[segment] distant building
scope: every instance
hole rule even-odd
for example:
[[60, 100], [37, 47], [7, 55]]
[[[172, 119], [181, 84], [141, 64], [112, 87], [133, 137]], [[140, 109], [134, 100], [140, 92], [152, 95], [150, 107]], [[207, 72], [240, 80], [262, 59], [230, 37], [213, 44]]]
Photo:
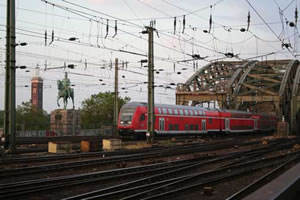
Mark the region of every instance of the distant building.
[[43, 109], [43, 80], [39, 75], [39, 67], [36, 67], [35, 69], [34, 76], [31, 81], [31, 95], [32, 105], [34, 108]]

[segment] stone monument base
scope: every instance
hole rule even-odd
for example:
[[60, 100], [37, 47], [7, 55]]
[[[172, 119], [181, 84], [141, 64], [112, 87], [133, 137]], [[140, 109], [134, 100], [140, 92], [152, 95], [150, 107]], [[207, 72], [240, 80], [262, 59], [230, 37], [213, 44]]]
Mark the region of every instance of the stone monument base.
[[56, 135], [59, 136], [72, 136], [79, 135], [80, 133], [80, 112], [79, 110], [67, 109], [57, 109], [51, 112], [51, 131], [57, 132], [56, 133]]

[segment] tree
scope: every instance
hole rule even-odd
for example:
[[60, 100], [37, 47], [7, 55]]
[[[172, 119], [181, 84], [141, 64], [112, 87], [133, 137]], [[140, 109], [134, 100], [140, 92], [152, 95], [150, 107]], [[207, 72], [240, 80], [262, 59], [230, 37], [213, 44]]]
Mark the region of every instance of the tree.
[[17, 106], [16, 113], [16, 119], [17, 129], [20, 129], [19, 125], [24, 126], [25, 130], [42, 130], [49, 129], [50, 127], [50, 117], [48, 113], [47, 115], [47, 112], [43, 110], [34, 108], [30, 101], [26, 102], [23, 102], [22, 105]]
[[[114, 93], [107, 92], [103, 93], [100, 92], [100, 93], [92, 95], [91, 96], [90, 98], [86, 99], [82, 102], [81, 117], [81, 123], [84, 128], [99, 128], [100, 126], [107, 125], [112, 125], [113, 121], [114, 105]], [[124, 97], [126, 98], [119, 97], [118, 100], [119, 109], [118, 113], [119, 112], [121, 107], [125, 104], [130, 101], [130, 97]]]

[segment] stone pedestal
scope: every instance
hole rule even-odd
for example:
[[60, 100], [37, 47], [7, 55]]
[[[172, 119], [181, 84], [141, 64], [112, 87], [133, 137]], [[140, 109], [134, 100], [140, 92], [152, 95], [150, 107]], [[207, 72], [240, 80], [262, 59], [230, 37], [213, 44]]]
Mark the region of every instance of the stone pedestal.
[[51, 112], [51, 131], [57, 132], [56, 133], [56, 135], [59, 136], [66, 136], [79, 135], [80, 133], [80, 114], [79, 110], [67, 109], [57, 109]]
[[289, 124], [286, 122], [278, 122], [277, 125], [277, 135], [278, 137], [282, 137], [289, 136]]

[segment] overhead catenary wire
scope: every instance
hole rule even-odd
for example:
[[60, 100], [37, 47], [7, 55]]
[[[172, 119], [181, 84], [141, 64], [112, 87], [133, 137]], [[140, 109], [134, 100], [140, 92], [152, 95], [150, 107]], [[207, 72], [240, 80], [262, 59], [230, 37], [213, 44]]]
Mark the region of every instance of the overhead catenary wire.
[[[264, 19], [260, 14], [253, 6], [249, 1], [250, 0], [246, 0], [246, 1], [248, 4], [254, 11], [265, 24], [269, 29], [276, 37], [281, 43], [282, 44], [284, 44], [284, 40], [283, 42], [282, 40], [275, 32], [270, 26]], [[291, 55], [296, 58], [294, 54], [293, 54], [289, 48], [288, 46], [287, 48], [286, 48]]]

